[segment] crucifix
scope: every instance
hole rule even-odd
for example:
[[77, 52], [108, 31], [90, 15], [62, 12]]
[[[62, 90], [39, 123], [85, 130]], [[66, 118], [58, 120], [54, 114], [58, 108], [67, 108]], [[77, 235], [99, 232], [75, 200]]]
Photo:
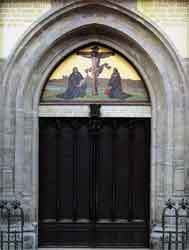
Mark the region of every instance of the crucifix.
[[91, 46], [91, 51], [81, 51], [77, 52], [77, 55], [79, 55], [85, 58], [91, 59], [91, 68], [89, 68], [89, 72], [91, 72], [93, 80], [92, 85], [92, 95], [94, 96], [98, 95], [98, 86], [97, 88], [98, 82], [98, 78], [99, 76], [102, 72], [105, 66], [108, 69], [112, 68], [106, 63], [105, 63], [101, 65], [100, 64], [101, 59], [103, 59], [114, 55], [116, 53], [112, 52], [99, 52], [99, 47], [97, 46], [93, 46], [92, 48]]

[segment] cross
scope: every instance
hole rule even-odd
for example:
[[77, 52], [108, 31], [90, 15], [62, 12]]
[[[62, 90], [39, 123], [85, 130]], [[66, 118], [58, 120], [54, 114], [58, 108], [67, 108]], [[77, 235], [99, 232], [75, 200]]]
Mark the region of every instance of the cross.
[[115, 55], [115, 53], [113, 52], [99, 52], [99, 47], [97, 46], [93, 46], [92, 48], [91, 46], [91, 51], [81, 51], [77, 52], [77, 55], [79, 55], [85, 58], [91, 59], [91, 64], [92, 62], [91, 68], [88, 70], [91, 71], [92, 76], [93, 80], [92, 85], [92, 95], [94, 96], [98, 95], [98, 90], [97, 86], [98, 80], [99, 75], [101, 74], [104, 68], [105, 67], [109, 69], [110, 68], [107, 63], [100, 65], [100, 60]]

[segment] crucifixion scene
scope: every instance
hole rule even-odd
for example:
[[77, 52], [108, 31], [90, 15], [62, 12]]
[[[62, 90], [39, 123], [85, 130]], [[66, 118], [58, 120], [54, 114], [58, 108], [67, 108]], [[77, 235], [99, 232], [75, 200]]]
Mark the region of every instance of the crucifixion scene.
[[110, 49], [94, 43], [93, 45], [80, 49], [69, 56], [57, 67], [50, 77], [45, 87], [41, 97], [41, 103], [54, 103], [85, 102], [89, 103], [94, 102], [102, 102], [106, 103], [117, 102], [126, 102], [130, 103], [135, 102], [149, 102], [149, 97], [144, 83], [140, 76], [131, 64], [123, 57], [121, 55]]
[[100, 64], [101, 63], [101, 59], [116, 55], [112, 52], [99, 52], [99, 47], [97, 46], [93, 46], [91, 49], [91, 51], [81, 51], [77, 52], [77, 55], [79, 55], [85, 58], [87, 58], [91, 60], [91, 66], [88, 70], [88, 72], [91, 72], [92, 78], [92, 95], [98, 95], [98, 78], [105, 68], [107, 69], [111, 69], [111, 66], [108, 65], [108, 63]]

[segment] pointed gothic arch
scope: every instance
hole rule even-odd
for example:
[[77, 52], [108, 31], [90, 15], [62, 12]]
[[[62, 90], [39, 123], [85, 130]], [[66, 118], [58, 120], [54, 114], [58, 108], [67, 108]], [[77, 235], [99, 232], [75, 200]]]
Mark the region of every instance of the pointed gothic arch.
[[[4, 152], [1, 161], [3, 181], [9, 180], [8, 184], [3, 186], [3, 193], [12, 196], [19, 194], [27, 209], [29, 221], [37, 222], [38, 189], [38, 105], [42, 89], [49, 74], [60, 61], [70, 53], [79, 47], [84, 46], [92, 42], [98, 42], [113, 48], [128, 58], [140, 73], [144, 79], [150, 95], [152, 106], [152, 118], [151, 175], [151, 223], [158, 223], [160, 219], [160, 208], [167, 197], [176, 196], [178, 192], [184, 194], [184, 188], [177, 188], [177, 177], [181, 172], [183, 179], [187, 162], [185, 154], [186, 146], [185, 140], [186, 126], [186, 119], [185, 115], [187, 104], [185, 96], [186, 82], [183, 69], [178, 56], [173, 47], [164, 35], [156, 27], [139, 15], [108, 0], [98, 1], [86, 1], [78, 0], [67, 4], [63, 7], [49, 12], [28, 30], [17, 45], [7, 63], [1, 90], [1, 127], [2, 133], [0, 137]], [[24, 176], [19, 176], [21, 170]]]

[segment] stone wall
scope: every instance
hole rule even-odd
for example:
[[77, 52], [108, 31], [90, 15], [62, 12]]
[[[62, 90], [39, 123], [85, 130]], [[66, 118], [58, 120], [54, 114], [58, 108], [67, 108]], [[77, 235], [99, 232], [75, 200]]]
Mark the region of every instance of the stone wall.
[[[163, 32], [167, 35], [169, 40], [173, 43], [180, 56], [184, 58], [189, 57], [189, 47], [187, 42], [189, 39], [189, 32], [186, 31], [189, 30], [189, 0], [167, 0], [163, 1], [159, 0], [119, 0], [115, 2], [121, 6], [129, 8], [133, 10], [142, 14], [145, 18], [149, 18], [162, 29]], [[37, 0], [39, 1], [31, 0], [26, 1], [22, 0], [3, 0], [0, 4], [0, 57], [7, 58], [11, 50], [22, 36], [29, 26], [49, 10], [53, 8], [57, 8], [66, 5], [70, 0]]]
[[[2, 197], [18, 198], [22, 201], [26, 214], [26, 220], [30, 228], [33, 223], [37, 226], [38, 220], [38, 103], [41, 91], [49, 74], [61, 60], [79, 46], [83, 46], [91, 42], [100, 42], [117, 50], [129, 59], [142, 75], [150, 94], [152, 103], [152, 128], [151, 157], [151, 226], [160, 222], [160, 214], [165, 201], [169, 196], [178, 199], [189, 194], [189, 157], [187, 153], [189, 146], [189, 117], [188, 113], [189, 105], [189, 91], [185, 76], [187, 69], [187, 59], [181, 61], [174, 48], [161, 31], [156, 28], [151, 21], [135, 14], [137, 4], [133, 5], [134, 12], [123, 8], [127, 3], [119, 1], [120, 6], [115, 4], [113, 0], [85, 0], [77, 2], [73, 0], [63, 1], [63, 6], [72, 2], [69, 13], [67, 8], [60, 8], [59, 12], [55, 12], [58, 2], [52, 5], [54, 9], [34, 25], [20, 42], [11, 57], [7, 60], [0, 92], [0, 172]], [[9, 39], [11, 45], [7, 46], [5, 37], [8, 33], [10, 17], [5, 18], [1, 26], [5, 31], [3, 37], [2, 57], [6, 58], [10, 53], [9, 49], [13, 46], [15, 37], [19, 37], [23, 31], [17, 34], [23, 23], [17, 19], [19, 29], [13, 33], [13, 38]], [[32, 237], [37, 238], [37, 234], [33, 232]], [[37, 13], [33, 20], [42, 14]], [[10, 1], [14, 4], [20, 1]], [[50, 8], [49, 4], [45, 11]], [[30, 24], [31, 18], [26, 25]], [[31, 1], [25, 2], [29, 5]], [[13, 29], [10, 23], [10, 29]], [[31, 13], [31, 5], [29, 11]], [[72, 36], [68, 36], [71, 32]]]
[[[3, 75], [3, 67], [4, 69], [5, 60], [1, 59], [0, 60], [0, 78], [2, 81]], [[0, 83], [1, 85], [1, 80]]]
[[0, 58], [6, 58], [10, 55], [11, 51], [28, 27], [32, 24], [45, 13], [51, 8], [51, 0], [38, 0], [40, 1], [30, 0], [3, 0], [0, 4]]
[[158, 0], [137, 0], [137, 10], [141, 13], [147, 18], [150, 18], [155, 24], [159, 26], [162, 31], [167, 35], [168, 39], [172, 42], [180, 56], [184, 58], [185, 57], [189, 57], [189, 45], [188, 47], [189, 35], [188, 31], [189, 29], [189, 0], [166, 0], [162, 1]]

